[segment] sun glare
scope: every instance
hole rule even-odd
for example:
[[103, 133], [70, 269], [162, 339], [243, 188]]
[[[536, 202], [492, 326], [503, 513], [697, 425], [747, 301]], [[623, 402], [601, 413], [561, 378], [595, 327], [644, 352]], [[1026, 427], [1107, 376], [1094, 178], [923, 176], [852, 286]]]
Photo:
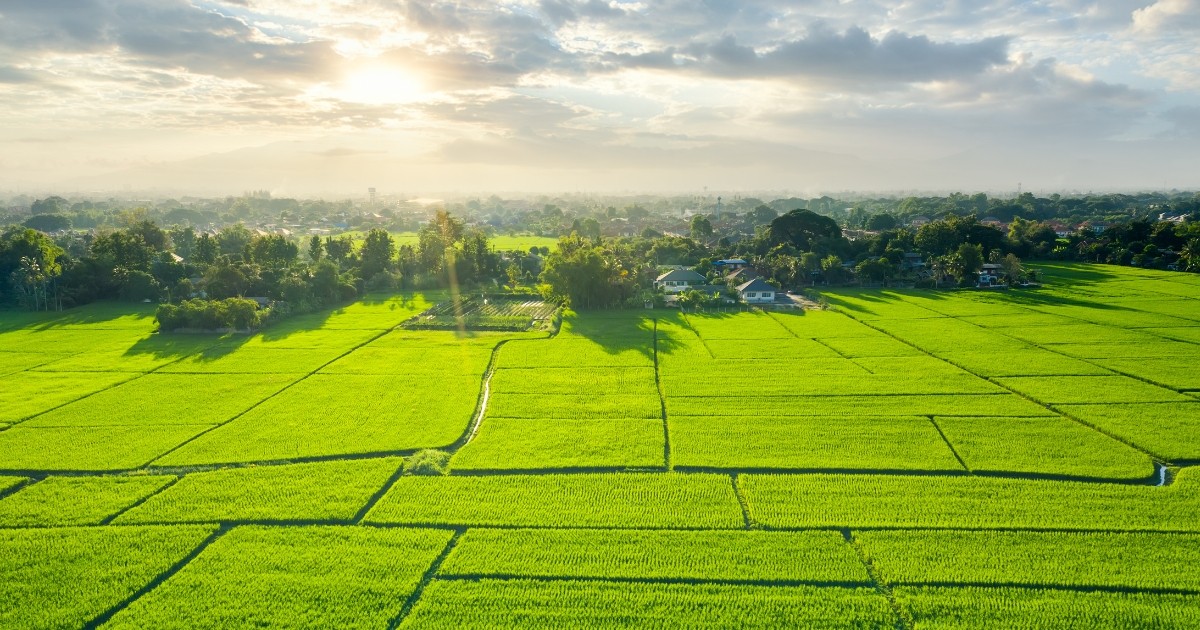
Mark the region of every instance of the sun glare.
[[341, 91], [339, 95], [345, 101], [374, 105], [395, 104], [412, 102], [420, 99], [423, 95], [422, 85], [416, 77], [403, 69], [392, 66], [368, 66], [353, 70], [346, 77], [340, 87]]

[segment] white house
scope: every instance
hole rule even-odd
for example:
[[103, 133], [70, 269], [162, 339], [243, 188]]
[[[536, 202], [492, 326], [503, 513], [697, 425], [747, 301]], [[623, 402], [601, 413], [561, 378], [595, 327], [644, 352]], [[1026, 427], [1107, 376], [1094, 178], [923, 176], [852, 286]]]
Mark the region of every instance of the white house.
[[655, 286], [662, 289], [667, 293], [677, 293], [689, 290], [693, 286], [705, 284], [706, 278], [700, 274], [690, 270], [682, 269], [677, 269], [665, 273], [659, 276], [655, 282]]
[[744, 302], [752, 304], [757, 303], [767, 303], [774, 302], [777, 289], [760, 278], [755, 278], [736, 287], [739, 298]]

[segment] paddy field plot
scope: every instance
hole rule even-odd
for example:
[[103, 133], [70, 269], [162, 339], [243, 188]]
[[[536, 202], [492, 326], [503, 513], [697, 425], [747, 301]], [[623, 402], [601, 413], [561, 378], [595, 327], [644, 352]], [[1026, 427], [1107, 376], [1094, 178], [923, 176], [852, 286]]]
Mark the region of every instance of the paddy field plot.
[[[0, 578], [14, 589], [0, 604], [0, 627], [154, 626], [535, 627], [721, 626], [891, 628], [1060, 627], [1194, 627], [1198, 622], [1200, 522], [1200, 388], [1193, 365], [1200, 364], [1200, 286], [1193, 277], [1142, 269], [1046, 265], [1043, 288], [988, 292], [824, 289], [830, 311], [685, 313], [659, 309], [565, 314], [558, 334], [401, 330], [396, 325], [445, 298], [442, 294], [373, 296], [342, 308], [295, 317], [254, 335], [158, 335], [146, 307], [108, 304], [51, 314], [0, 313]], [[416, 474], [421, 458], [448, 459], [449, 474]]]
[[448, 542], [453, 532], [438, 530], [326, 527], [273, 528], [249, 526], [233, 528], [207, 547], [192, 562], [153, 591], [113, 617], [105, 628], [185, 627], [194, 628], [269, 627], [384, 627], [398, 614], [426, 570]]

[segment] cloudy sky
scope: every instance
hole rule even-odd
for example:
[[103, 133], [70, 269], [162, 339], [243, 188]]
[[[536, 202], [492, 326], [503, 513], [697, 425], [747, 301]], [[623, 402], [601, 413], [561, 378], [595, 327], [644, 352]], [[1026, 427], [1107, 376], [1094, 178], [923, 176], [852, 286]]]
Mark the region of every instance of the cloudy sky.
[[1014, 190], [1055, 191], [1200, 187], [1200, 0], [918, 0], [887, 2], [871, 0], [554, 0], [499, 2], [371, 0], [0, 0], [0, 190], [69, 192], [129, 188], [205, 194], [267, 189], [279, 194], [360, 193], [371, 185], [386, 193], [502, 191], [629, 191], [770, 190], [800, 194], [849, 190]]

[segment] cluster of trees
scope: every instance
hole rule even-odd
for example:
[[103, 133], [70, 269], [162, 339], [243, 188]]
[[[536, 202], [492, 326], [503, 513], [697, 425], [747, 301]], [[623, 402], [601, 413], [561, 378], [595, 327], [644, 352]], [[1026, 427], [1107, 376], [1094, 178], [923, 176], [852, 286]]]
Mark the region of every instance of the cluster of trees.
[[177, 304], [162, 304], [157, 310], [156, 315], [160, 330], [169, 332], [182, 329], [215, 330], [223, 329], [242, 330], [257, 328], [263, 322], [263, 315], [259, 310], [256, 301], [242, 298], [230, 298], [221, 300], [190, 299]]

